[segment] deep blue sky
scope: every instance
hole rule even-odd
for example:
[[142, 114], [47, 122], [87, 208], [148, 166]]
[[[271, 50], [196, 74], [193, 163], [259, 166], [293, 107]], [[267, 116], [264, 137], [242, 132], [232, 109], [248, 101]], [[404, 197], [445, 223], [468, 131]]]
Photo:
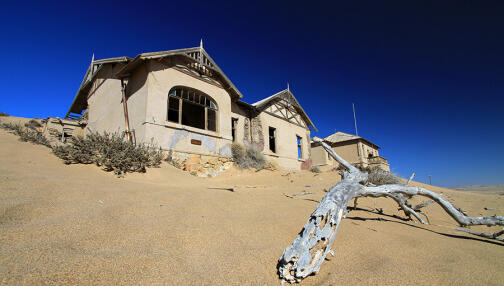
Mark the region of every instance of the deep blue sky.
[[313, 1], [276, 3], [272, 1], [254, 4], [249, 1], [186, 1], [180, 2], [118, 1], [114, 3], [83, 1], [79, 2], [10, 1], [2, 4], [0, 15], [0, 49], [2, 57], [0, 110], [16, 116], [33, 117], [64, 116], [78, 88], [93, 53], [96, 59], [120, 56], [133, 57], [139, 53], [193, 47], [203, 38], [205, 48], [250, 103], [282, 90], [290, 83], [291, 89], [320, 131], [314, 135], [325, 137], [336, 130], [353, 133], [352, 101], [356, 104], [359, 134], [382, 147], [381, 155], [388, 158], [393, 171], [406, 178], [415, 170], [418, 181], [427, 182], [427, 175], [432, 175], [434, 184], [445, 186], [476, 184], [504, 184], [504, 115], [504, 1], [403, 1], [342, 1], [331, 4]]

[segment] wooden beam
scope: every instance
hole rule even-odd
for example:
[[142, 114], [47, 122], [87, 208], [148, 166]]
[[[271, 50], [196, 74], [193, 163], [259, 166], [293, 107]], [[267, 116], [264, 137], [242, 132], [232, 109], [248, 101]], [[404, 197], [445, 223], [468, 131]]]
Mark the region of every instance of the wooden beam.
[[266, 112], [265, 113], [278, 118], [286, 121], [292, 124], [296, 125], [305, 129], [309, 131], [309, 129], [305, 126], [303, 126], [299, 124], [289, 121], [285, 118], [272, 113], [265, 110], [262, 112]]

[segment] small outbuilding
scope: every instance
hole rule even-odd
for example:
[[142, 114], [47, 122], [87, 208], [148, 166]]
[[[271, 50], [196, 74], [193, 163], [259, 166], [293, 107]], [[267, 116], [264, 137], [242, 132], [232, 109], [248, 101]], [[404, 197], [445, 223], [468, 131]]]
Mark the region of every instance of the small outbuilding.
[[[379, 155], [379, 151], [380, 147], [373, 143], [359, 136], [342, 132], [337, 132], [324, 138], [318, 138], [327, 144], [340, 156], [347, 161], [356, 166], [366, 168], [373, 168], [377, 167], [390, 172], [390, 168], [387, 160]], [[332, 158], [324, 149], [319, 142], [311, 141], [311, 149], [313, 165], [321, 167], [328, 166], [334, 168], [338, 167], [339, 163]]]

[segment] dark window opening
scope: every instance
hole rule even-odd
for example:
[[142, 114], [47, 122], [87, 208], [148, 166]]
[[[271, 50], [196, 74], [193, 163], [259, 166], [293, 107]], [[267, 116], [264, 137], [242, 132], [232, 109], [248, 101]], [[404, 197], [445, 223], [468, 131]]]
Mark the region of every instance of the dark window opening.
[[269, 127], [269, 148], [271, 152], [276, 153], [276, 129], [272, 127]]
[[302, 159], [302, 138], [298, 136], [296, 136], [297, 144], [298, 155], [298, 159]]
[[232, 141], [235, 142], [236, 140], [236, 132], [238, 121], [238, 119], [236, 118], [232, 118], [231, 126], [232, 128]]
[[179, 123], [179, 99], [177, 98], [171, 97], [170, 99], [169, 97], [168, 110], [168, 121]]
[[184, 125], [202, 129], [205, 129], [205, 108], [202, 106], [192, 103], [193, 102], [184, 101], [182, 105], [182, 124]]
[[169, 93], [168, 102], [168, 110], [167, 119], [168, 121], [206, 130], [217, 131], [217, 107], [214, 101], [207, 95], [195, 89], [177, 86], [171, 89]]

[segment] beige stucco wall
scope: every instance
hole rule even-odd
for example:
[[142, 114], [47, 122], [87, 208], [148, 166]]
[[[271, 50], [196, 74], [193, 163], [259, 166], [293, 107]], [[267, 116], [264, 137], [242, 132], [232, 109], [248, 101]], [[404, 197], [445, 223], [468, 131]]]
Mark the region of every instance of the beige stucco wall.
[[[310, 151], [309, 130], [291, 123], [287, 121], [270, 115], [263, 112], [258, 115], [260, 116], [264, 138], [264, 153], [269, 159], [278, 163], [280, 167], [287, 169], [298, 170], [301, 168], [301, 163], [310, 158], [309, 157]], [[271, 152], [269, 148], [269, 140], [268, 136], [270, 127], [276, 128], [276, 153]], [[302, 138], [302, 159], [298, 159], [296, 135]]]
[[311, 151], [312, 161], [314, 166], [321, 166], [326, 165], [330, 163], [328, 158], [327, 153], [325, 150], [322, 146], [313, 146], [315, 147], [311, 147]]
[[[125, 129], [125, 122], [120, 80], [115, 78], [114, 75], [122, 66], [118, 65], [113, 66], [110, 64], [102, 67], [95, 79], [96, 89], [91, 89], [88, 100], [88, 122], [87, 129], [96, 132], [123, 132]], [[130, 80], [126, 92], [128, 97], [127, 100], [130, 126], [130, 130], [134, 130], [137, 142], [142, 142], [144, 135], [144, 129], [143, 122], [145, 118], [145, 107], [147, 88], [145, 81], [147, 71], [141, 67], [135, 71]]]
[[[167, 67], [156, 61], [150, 61], [147, 66], [151, 71], [148, 75], [147, 79], [148, 93], [147, 98], [145, 128], [145, 141], [153, 143], [165, 150], [173, 150], [184, 152], [208, 155], [218, 155], [227, 157], [231, 157], [231, 100], [230, 96], [223, 88], [199, 79], [179, 71], [172, 67]], [[167, 107], [168, 93], [173, 86], [187, 86], [202, 91], [214, 99], [218, 107], [217, 122], [217, 132], [199, 129], [167, 121]], [[200, 145], [191, 144], [191, 139], [202, 141]]]

